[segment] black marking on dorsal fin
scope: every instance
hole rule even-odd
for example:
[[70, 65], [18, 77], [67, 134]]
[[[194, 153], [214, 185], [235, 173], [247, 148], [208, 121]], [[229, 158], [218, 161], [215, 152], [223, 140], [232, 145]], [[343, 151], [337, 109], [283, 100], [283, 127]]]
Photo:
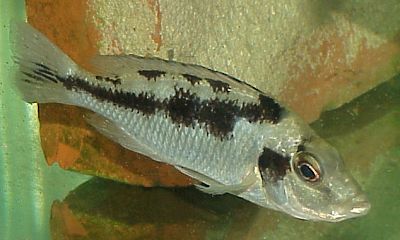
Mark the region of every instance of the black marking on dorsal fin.
[[116, 88], [117, 85], [121, 85], [121, 79], [120, 77], [116, 75], [117, 76], [111, 77], [105, 76], [105, 77], [97, 75], [95, 76], [96, 80], [101, 81], [109, 82], [113, 84]]
[[287, 171], [291, 171], [290, 164], [290, 158], [282, 155], [268, 148], [264, 147], [262, 154], [259, 156], [258, 163], [259, 170], [262, 176], [265, 181], [271, 181], [275, 182], [283, 179], [287, 172]]
[[209, 68], [199, 65], [195, 65], [193, 66], [197, 66], [207, 70], [213, 73], [222, 75], [226, 77], [232, 81], [233, 81], [246, 86], [252, 89], [261, 94], [265, 94], [264, 93], [254, 86], [246, 82], [232, 76], [226, 73], [214, 70], [214, 69]]
[[229, 84], [219, 80], [216, 80], [208, 78], [203, 79], [197, 76], [189, 74], [182, 74], [183, 77], [190, 82], [193, 86], [200, 82], [201, 81], [206, 81], [211, 87], [214, 93], [215, 92], [222, 92], [229, 93], [231, 89], [231, 88]]
[[229, 84], [221, 81], [220, 80], [216, 80], [207, 78], [206, 80], [209, 84], [215, 93], [216, 92], [222, 92], [229, 93], [231, 89], [231, 88]]
[[152, 78], [155, 82], [156, 80], [156, 79], [166, 74], [166, 72], [165, 71], [153, 70], [138, 70], [138, 74], [143, 76], [147, 78], [150, 81]]
[[193, 85], [194, 85], [200, 82], [202, 79], [196, 76], [188, 74], [182, 74], [182, 76], [186, 79]]

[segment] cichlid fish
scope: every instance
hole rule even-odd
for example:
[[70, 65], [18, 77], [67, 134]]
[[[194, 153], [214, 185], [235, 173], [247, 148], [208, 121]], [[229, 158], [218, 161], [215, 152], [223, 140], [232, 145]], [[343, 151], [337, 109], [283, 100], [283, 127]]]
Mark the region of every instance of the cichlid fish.
[[132, 55], [120, 56], [98, 56], [92, 61], [96, 71], [90, 72], [79, 67], [66, 55], [39, 32], [27, 24], [23, 23], [12, 26], [11, 31], [15, 60], [19, 65], [19, 73], [14, 83], [26, 102], [46, 103], [51, 102], [73, 105], [92, 110], [94, 114], [87, 117], [88, 122], [103, 134], [126, 148], [146, 155], [157, 161], [171, 164], [184, 173], [202, 182], [198, 187], [202, 191], [213, 194], [231, 193], [263, 207], [274, 209], [302, 219], [334, 222], [367, 214], [370, 204], [357, 183], [345, 170], [341, 157], [335, 149], [314, 133], [312, 129], [295, 114], [286, 109], [271, 97], [254, 87], [228, 75], [200, 66], [153, 58], [146, 58]]

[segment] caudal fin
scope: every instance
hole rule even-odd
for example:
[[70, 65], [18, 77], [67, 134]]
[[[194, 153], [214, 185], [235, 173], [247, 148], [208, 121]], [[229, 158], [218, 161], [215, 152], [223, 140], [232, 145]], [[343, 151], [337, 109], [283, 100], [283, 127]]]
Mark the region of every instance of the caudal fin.
[[15, 79], [15, 85], [25, 101], [43, 103], [47, 102], [70, 103], [68, 92], [63, 85], [63, 80], [78, 72], [78, 67], [71, 59], [52, 43], [41, 33], [26, 23], [13, 23], [10, 27], [10, 40], [12, 44], [13, 57], [15, 62], [19, 65], [19, 71]]

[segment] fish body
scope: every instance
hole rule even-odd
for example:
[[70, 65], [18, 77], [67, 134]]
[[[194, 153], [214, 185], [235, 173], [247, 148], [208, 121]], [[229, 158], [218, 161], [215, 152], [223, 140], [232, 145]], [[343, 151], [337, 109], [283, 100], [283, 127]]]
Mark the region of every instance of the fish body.
[[171, 164], [184, 173], [203, 183], [197, 187], [203, 191], [214, 194], [231, 193], [264, 207], [275, 209], [299, 218], [313, 220], [336, 221], [365, 214], [369, 208], [369, 204], [356, 182], [345, 172], [341, 159], [336, 150], [320, 138], [295, 114], [289, 111], [268, 95], [252, 86], [230, 76], [201, 66], [132, 55], [120, 56], [98, 56], [93, 61], [94, 72], [89, 72], [81, 68], [40, 33], [26, 24], [16, 24], [13, 28], [14, 56], [20, 67], [15, 84], [26, 102], [54, 102], [78, 106], [91, 110], [95, 113], [86, 117], [88, 122], [103, 134], [126, 148], [146, 155], [157, 161]]

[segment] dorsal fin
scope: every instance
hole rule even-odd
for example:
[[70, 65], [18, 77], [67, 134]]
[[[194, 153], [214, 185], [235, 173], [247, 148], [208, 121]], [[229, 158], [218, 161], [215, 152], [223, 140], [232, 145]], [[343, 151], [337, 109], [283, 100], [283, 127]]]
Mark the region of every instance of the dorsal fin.
[[263, 94], [263, 92], [245, 82], [235, 78], [227, 74], [210, 69], [199, 65], [182, 63], [181, 62], [169, 61], [163, 59], [152, 57], [144, 57], [133, 55], [96, 55], [91, 61], [91, 63], [96, 72], [96, 73], [107, 76], [124, 75], [129, 75], [136, 74], [141, 70], [149, 70], [163, 72], [180, 75], [192, 76], [201, 79], [207, 79], [213, 81], [220, 81], [229, 85], [230, 86], [235, 87], [245, 88], [250, 95], [252, 93], [256, 95]]

